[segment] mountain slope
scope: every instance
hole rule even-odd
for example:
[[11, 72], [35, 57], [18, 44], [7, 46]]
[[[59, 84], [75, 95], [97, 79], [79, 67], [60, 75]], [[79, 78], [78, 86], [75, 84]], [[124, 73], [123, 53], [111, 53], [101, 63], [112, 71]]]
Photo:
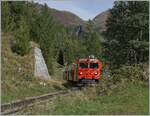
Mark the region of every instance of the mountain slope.
[[[85, 21], [75, 14], [68, 11], [63, 11], [49, 7], [50, 15], [52, 15], [55, 21], [59, 23], [60, 24], [65, 25], [63, 26], [70, 27], [75, 26], [75, 27], [80, 25], [84, 26], [87, 22], [88, 21]], [[108, 17], [110, 14], [109, 10], [108, 10], [106, 11], [105, 11], [99, 14], [93, 18], [93, 20], [97, 29], [97, 30], [101, 32], [106, 30], [106, 21]], [[33, 4], [36, 6], [37, 10], [40, 10], [43, 6], [44, 8], [44, 6], [38, 3]]]
[[[50, 15], [52, 15], [55, 21], [65, 26], [70, 26], [68, 27], [73, 26], [82, 25], [86, 22], [85, 21], [81, 19], [81, 18], [74, 14], [68, 11], [63, 11], [59, 10], [49, 7], [49, 11]], [[38, 11], [39, 11], [45, 6], [38, 3], [33, 3], [33, 4], [37, 10]]]
[[55, 9], [51, 9], [51, 13], [56, 20], [57, 21], [64, 25], [65, 26], [71, 26], [80, 25], [84, 24], [84, 21], [76, 15], [70, 12], [66, 11], [60, 11]]
[[101, 32], [106, 30], [106, 21], [108, 18], [110, 14], [111, 13], [107, 10], [108, 11], [105, 11], [96, 16], [93, 20], [95, 23], [95, 24], [99, 30]]

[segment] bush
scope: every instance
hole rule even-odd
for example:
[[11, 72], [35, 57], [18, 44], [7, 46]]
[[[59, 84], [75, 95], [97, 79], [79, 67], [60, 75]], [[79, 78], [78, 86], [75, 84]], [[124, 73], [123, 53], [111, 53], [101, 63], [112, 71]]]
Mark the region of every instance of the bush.
[[130, 66], [124, 65], [120, 67], [122, 68], [117, 69], [112, 72], [111, 76], [113, 80], [113, 81], [117, 82], [118, 81], [126, 80], [131, 81], [137, 81], [135, 80], [142, 81], [148, 81], [148, 65], [141, 64], [138, 64]]

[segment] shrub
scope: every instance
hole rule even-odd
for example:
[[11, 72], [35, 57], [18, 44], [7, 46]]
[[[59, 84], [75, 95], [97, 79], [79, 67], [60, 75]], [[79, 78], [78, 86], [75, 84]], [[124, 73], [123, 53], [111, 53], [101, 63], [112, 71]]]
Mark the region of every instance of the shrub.
[[129, 66], [125, 65], [121, 66], [121, 68], [117, 69], [112, 72], [111, 76], [113, 80], [113, 81], [117, 82], [116, 81], [126, 80], [131, 81], [139, 80], [140, 81], [148, 81], [148, 65], [141, 64], [138, 64]]

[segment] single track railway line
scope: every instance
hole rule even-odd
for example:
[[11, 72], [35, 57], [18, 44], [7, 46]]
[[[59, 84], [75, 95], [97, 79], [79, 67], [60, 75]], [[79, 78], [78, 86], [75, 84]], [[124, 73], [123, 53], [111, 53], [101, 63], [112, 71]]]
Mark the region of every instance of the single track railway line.
[[[72, 87], [72, 88], [67, 90], [63, 90], [56, 92], [46, 94], [38, 96], [30, 97], [26, 98], [26, 99], [14, 101], [10, 103], [6, 103], [1, 105], [1, 114], [3, 115], [14, 114], [19, 111], [23, 109], [24, 108], [31, 106], [35, 103], [38, 103], [43, 102], [50, 99], [51, 98], [55, 97], [56, 96], [60, 96], [64, 95], [69, 94], [70, 91], [77, 91], [82, 89], [82, 87], [74, 86], [76, 87]], [[116, 86], [118, 85], [110, 85], [109, 89], [110, 88], [112, 90], [118, 87]], [[105, 92], [105, 90], [103, 90], [99, 93], [104, 94]]]
[[29, 97], [23, 100], [20, 100], [14, 101], [10, 103], [6, 103], [1, 105], [1, 114], [4, 115], [12, 114], [17, 112], [22, 109], [26, 107], [34, 105], [33, 104], [33, 103], [42, 101], [47, 100], [54, 97], [55, 96], [64, 95], [70, 92], [68, 91], [70, 90], [62, 90], [64, 91], [60, 91], [46, 94], [38, 96], [33, 97]]

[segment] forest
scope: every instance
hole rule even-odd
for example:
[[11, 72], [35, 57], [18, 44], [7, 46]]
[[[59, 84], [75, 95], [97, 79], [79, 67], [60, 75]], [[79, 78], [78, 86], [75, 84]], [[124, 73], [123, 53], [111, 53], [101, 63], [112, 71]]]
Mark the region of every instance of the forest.
[[[118, 1], [114, 2], [113, 8], [109, 10], [110, 14], [106, 24], [107, 30], [101, 33], [96, 30], [96, 26], [92, 20], [87, 21], [85, 25], [80, 25], [84, 28], [80, 28], [79, 31], [76, 31], [74, 26], [66, 27], [61, 24], [55, 20], [53, 16], [51, 15], [51, 11], [47, 5], [47, 3], [40, 8], [36, 6], [36, 3], [32, 2], [24, 2], [26, 1], [18, 2], [13, 2], [2, 2], [2, 32], [6, 32], [12, 34], [13, 37], [12, 42], [12, 51], [18, 54], [23, 55], [27, 54], [30, 50], [30, 41], [34, 41], [37, 42], [42, 50], [50, 74], [53, 74], [53, 67], [52, 63], [55, 59], [61, 65], [73, 63], [77, 58], [82, 57], [86, 57], [91, 54], [95, 56], [104, 62], [109, 63], [110, 67], [117, 68], [123, 65], [130, 65], [144, 63], [148, 63], [149, 43], [149, 7], [148, 2], [138, 2], [134, 1], [130, 2], [126, 1]], [[100, 40], [104, 39], [104, 41]]]

